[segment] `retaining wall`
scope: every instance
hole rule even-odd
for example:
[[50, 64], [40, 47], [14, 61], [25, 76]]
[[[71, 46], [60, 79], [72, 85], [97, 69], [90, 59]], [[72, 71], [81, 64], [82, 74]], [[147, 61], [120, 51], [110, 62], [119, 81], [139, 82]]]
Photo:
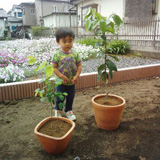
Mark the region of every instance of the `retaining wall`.
[[[0, 84], [0, 102], [4, 102], [6, 100], [16, 100], [29, 98], [34, 97], [34, 91], [35, 89], [40, 87], [41, 88], [43, 87], [44, 83], [39, 84], [40, 79], [36, 79], [38, 80], [31, 80], [27, 81], [10, 83], [4, 84]], [[112, 81], [110, 80], [109, 79], [109, 83], [114, 83], [128, 81], [132, 80], [139, 79], [156, 76], [160, 76], [160, 64], [156, 64], [154, 65], [149, 65], [136, 67], [119, 69], [118, 72], [114, 72]], [[81, 75], [76, 85], [76, 89], [78, 90], [86, 88], [93, 87], [100, 85], [104, 84], [103, 83], [102, 81], [98, 82], [97, 81], [97, 72], [91, 72], [93, 73], [89, 73], [81, 74]]]

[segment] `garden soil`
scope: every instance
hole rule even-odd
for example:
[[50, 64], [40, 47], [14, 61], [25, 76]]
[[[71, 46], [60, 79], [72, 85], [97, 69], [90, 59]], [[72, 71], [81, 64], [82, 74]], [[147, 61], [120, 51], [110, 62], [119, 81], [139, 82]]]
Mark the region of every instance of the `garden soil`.
[[124, 110], [122, 119], [119, 128], [113, 131], [106, 131], [97, 127], [94, 117], [93, 110], [91, 106], [91, 99], [95, 94], [104, 93], [104, 86], [99, 86], [94, 88], [90, 88], [79, 91], [77, 91], [74, 103], [74, 112], [77, 117], [76, 126], [70, 141], [65, 151], [58, 155], [52, 155], [47, 153], [42, 147], [33, 131], [36, 125], [42, 120], [50, 115], [50, 106], [46, 103], [41, 103], [38, 98], [27, 99], [19, 100], [15, 103], [6, 104], [2, 103], [0, 105], [0, 160], [75, 160], [73, 159], [80, 160], [160, 160], [160, 78], [154, 76], [153, 78], [113, 84], [108, 87], [109, 92], [124, 97], [126, 100], [126, 106]]

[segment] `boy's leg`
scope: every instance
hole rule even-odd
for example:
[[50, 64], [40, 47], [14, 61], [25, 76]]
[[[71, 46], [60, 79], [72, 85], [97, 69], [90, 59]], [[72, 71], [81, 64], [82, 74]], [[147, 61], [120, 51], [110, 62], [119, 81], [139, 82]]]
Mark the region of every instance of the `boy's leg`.
[[76, 116], [73, 114], [72, 109], [73, 102], [75, 94], [75, 85], [71, 85], [73, 86], [67, 86], [67, 91], [68, 95], [66, 97], [66, 105], [65, 110], [66, 116], [68, 119], [73, 121], [76, 120]]
[[67, 89], [66, 91], [68, 95], [66, 97], [66, 101], [65, 112], [72, 111], [72, 107], [75, 95], [75, 85], [70, 85], [72, 86], [67, 86], [66, 85]]

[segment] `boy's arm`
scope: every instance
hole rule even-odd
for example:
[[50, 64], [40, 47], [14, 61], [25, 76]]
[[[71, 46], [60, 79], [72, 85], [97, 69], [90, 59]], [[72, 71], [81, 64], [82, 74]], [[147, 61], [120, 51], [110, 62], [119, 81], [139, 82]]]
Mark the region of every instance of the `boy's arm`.
[[62, 79], [63, 80], [63, 84], [64, 82], [65, 84], [70, 82], [69, 79], [58, 70], [57, 65], [56, 63], [53, 63], [53, 67], [55, 75]]
[[81, 72], [82, 68], [81, 62], [80, 61], [77, 65], [77, 70], [76, 74], [73, 78], [72, 82], [74, 85], [77, 81], [77, 79], [78, 79]]

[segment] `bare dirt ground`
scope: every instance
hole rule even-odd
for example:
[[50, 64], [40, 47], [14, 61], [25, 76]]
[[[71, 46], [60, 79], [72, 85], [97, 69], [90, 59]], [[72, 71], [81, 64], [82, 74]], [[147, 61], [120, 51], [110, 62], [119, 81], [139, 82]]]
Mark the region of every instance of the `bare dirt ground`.
[[95, 121], [92, 107], [91, 106], [91, 98], [98, 93], [104, 93], [104, 86], [86, 89], [85, 90], [77, 91], [74, 103], [74, 112], [77, 117], [76, 126], [71, 139], [65, 151], [59, 155], [50, 155], [44, 150], [36, 137], [33, 131], [36, 125], [43, 119], [50, 115], [50, 110], [47, 103], [41, 103], [38, 98], [19, 100], [17, 104], [13, 105], [9, 104], [8, 105], [0, 104], [0, 160], [74, 160], [76, 156], [81, 160], [160, 160], [160, 78], [156, 77], [153, 78], [114, 84], [109, 86], [109, 92], [115, 94], [122, 96], [126, 99], [126, 105], [120, 125], [118, 129], [113, 131], [106, 131], [98, 128]]

